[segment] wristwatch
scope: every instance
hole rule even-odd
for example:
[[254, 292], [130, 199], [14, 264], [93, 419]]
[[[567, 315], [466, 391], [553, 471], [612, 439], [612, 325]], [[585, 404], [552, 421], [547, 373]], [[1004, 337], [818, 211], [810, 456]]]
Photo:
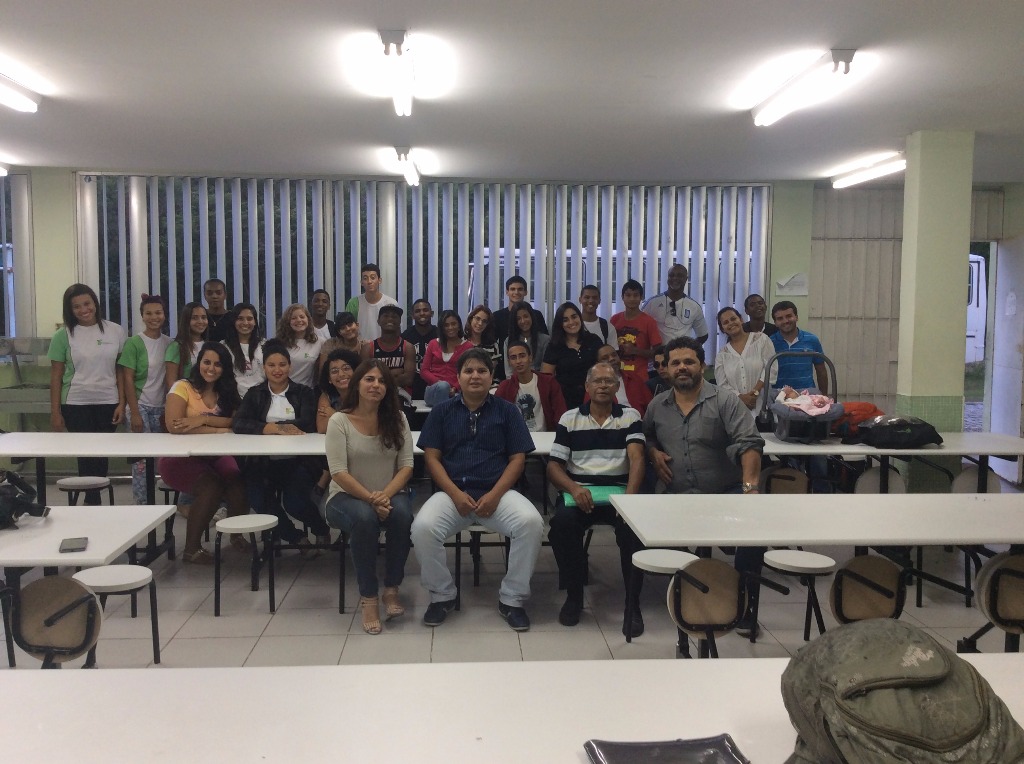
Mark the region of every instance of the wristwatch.
[[742, 485], [742, 493], [748, 493], [758, 490], [758, 486], [756, 483], [752, 483], [744, 482]]

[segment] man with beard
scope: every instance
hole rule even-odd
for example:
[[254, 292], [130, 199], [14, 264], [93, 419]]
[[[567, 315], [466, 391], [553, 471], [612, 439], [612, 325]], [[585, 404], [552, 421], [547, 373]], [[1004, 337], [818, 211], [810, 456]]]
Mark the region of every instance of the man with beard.
[[[670, 342], [664, 347], [672, 389], [658, 395], [647, 408], [643, 428], [646, 439], [648, 457], [658, 478], [656, 493], [757, 493], [761, 461], [764, 444], [747, 409], [735, 393], [718, 387], [704, 379], [705, 359], [703, 346], [694, 338], [680, 337]], [[738, 571], [758, 574], [763, 562], [764, 547], [746, 547], [737, 549], [735, 564]], [[757, 625], [749, 621], [749, 616], [737, 631], [748, 635]], [[757, 598], [757, 585], [750, 581], [750, 607]]]

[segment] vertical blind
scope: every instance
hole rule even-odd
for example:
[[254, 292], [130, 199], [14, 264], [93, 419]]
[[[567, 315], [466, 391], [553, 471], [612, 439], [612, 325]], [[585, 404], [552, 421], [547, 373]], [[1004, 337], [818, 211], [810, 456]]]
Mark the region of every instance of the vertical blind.
[[415, 188], [389, 181], [359, 180], [109, 176], [95, 175], [79, 184], [84, 209], [96, 209], [95, 249], [82, 254], [94, 260], [108, 317], [131, 326], [136, 322], [138, 299], [143, 292], [166, 295], [174, 327], [179, 305], [202, 298], [201, 284], [213, 276], [227, 282], [229, 301], [255, 303], [270, 326], [290, 302], [306, 303], [314, 288], [329, 290], [336, 310], [359, 291], [360, 265], [378, 263], [387, 291], [407, 308], [422, 296], [436, 309], [452, 308], [464, 316], [477, 304], [504, 305], [504, 280], [517, 273], [527, 279], [530, 302], [549, 316], [562, 301], [577, 300], [583, 284], [595, 284], [602, 290], [602, 316], [617, 311], [621, 286], [630, 277], [643, 283], [648, 297], [664, 289], [666, 270], [675, 263], [686, 264], [691, 276], [686, 292], [703, 305], [710, 326], [720, 306], [740, 304], [749, 292], [764, 290], [770, 187], [762, 185], [688, 186], [596, 185], [427, 182]]
[[3, 282], [0, 288], [0, 336], [14, 336], [16, 332], [15, 318], [14, 259], [12, 196], [10, 179], [5, 176], [0, 178], [0, 263], [3, 269]]

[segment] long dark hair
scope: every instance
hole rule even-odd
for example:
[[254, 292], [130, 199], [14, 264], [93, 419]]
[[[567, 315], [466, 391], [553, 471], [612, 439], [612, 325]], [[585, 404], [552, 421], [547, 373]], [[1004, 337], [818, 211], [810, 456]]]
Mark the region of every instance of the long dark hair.
[[396, 384], [391, 370], [379, 359], [368, 359], [357, 366], [350, 382], [341, 409], [345, 413], [352, 413], [359, 404], [359, 382], [371, 369], [379, 369], [386, 387], [386, 391], [377, 411], [378, 432], [385, 449], [400, 450], [404, 444], [403, 415], [400, 404]]
[[510, 315], [509, 338], [514, 337], [518, 339], [522, 336], [518, 326], [518, 314], [525, 311], [530, 316], [531, 322], [531, 329], [527, 340], [529, 349], [532, 356], [536, 356], [538, 347], [539, 327], [539, 322], [535, 319], [531, 306], [525, 302], [519, 302], [510, 307]]
[[458, 344], [464, 341], [463, 334], [463, 323], [461, 318], [457, 312], [453, 310], [445, 310], [441, 312], [438, 324], [439, 332], [438, 342], [443, 352], [452, 352], [456, 348], [448, 348], [448, 339], [444, 330], [444, 325], [448, 318], [454, 318], [458, 323], [459, 329], [457, 337]]
[[361, 360], [357, 353], [343, 348], [339, 348], [330, 352], [320, 370], [319, 385], [320, 392], [325, 394], [333, 407], [337, 407], [341, 393], [330, 383], [330, 366], [333, 361], [343, 361], [351, 367], [353, 371], [359, 367]]
[[249, 303], [237, 303], [225, 318], [225, 337], [224, 344], [232, 352], [234, 369], [239, 373], [244, 373], [246, 369], [245, 356], [241, 348], [241, 344], [235, 323], [242, 310], [250, 310], [256, 322], [248, 344], [248, 362], [252, 362], [259, 347], [262, 337], [260, 333], [259, 314], [255, 307]]
[[237, 388], [236, 380], [231, 370], [231, 357], [226, 347], [217, 342], [206, 341], [201, 347], [188, 379], [193, 388], [202, 393], [207, 389], [207, 384], [200, 371], [202, 357], [208, 352], [213, 352], [217, 355], [222, 367], [222, 373], [220, 377], [213, 385], [213, 389], [217, 396], [217, 403], [223, 416], [231, 416], [241, 403]]
[[550, 340], [550, 346], [563, 347], [566, 345], [566, 335], [563, 325], [564, 314], [570, 309], [575, 311], [580, 317], [581, 328], [579, 332], [582, 346], [582, 336], [589, 333], [583, 324], [582, 317], [582, 312], [573, 302], [569, 301], [561, 304], [557, 309], [554, 315], [551, 329]]
[[[179, 353], [179, 368], [183, 369], [191, 357], [192, 349], [191, 320], [196, 309], [201, 309], [209, 316], [208, 312], [201, 302], [190, 302], [184, 305], [179, 316], [178, 329], [173, 341], [178, 345]], [[209, 323], [207, 329], [202, 336], [204, 342], [208, 339]], [[231, 369], [230, 358], [226, 368]]]
[[94, 290], [86, 284], [76, 283], [68, 287], [63, 296], [62, 307], [63, 321], [69, 335], [73, 335], [74, 329], [79, 323], [73, 312], [71, 305], [73, 298], [83, 295], [87, 295], [93, 300], [95, 307], [97, 324], [100, 331], [104, 333], [104, 322], [100, 305], [98, 298]]
[[487, 326], [481, 335], [480, 346], [488, 346], [493, 345], [496, 341], [496, 330], [494, 326], [493, 315], [490, 309], [486, 306], [482, 304], [477, 304], [470, 312], [467, 317], [465, 324], [464, 336], [467, 340], [471, 339], [471, 323], [474, 316], [478, 313], [485, 313], [488, 321]]

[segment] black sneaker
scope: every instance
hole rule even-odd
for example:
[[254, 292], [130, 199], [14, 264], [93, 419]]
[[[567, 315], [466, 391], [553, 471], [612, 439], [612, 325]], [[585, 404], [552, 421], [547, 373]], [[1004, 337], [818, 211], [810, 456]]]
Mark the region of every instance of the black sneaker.
[[427, 607], [423, 617], [423, 624], [432, 627], [439, 626], [445, 621], [447, 614], [455, 608], [456, 600], [452, 600], [433, 602]]
[[558, 619], [560, 624], [567, 627], [577, 626], [580, 620], [583, 604], [582, 600], [567, 598], [559, 613]]
[[529, 630], [530, 626], [529, 618], [524, 608], [505, 605], [504, 603], [498, 602], [498, 612], [506, 621], [513, 630], [519, 632]]
[[[631, 627], [628, 631], [628, 635], [632, 638], [639, 637], [644, 633], [645, 627], [641, 611], [637, 608], [635, 608], [632, 616]], [[622, 630], [623, 635], [627, 637], [627, 628], [630, 624], [626, 619], [625, 613], [624, 616]]]

